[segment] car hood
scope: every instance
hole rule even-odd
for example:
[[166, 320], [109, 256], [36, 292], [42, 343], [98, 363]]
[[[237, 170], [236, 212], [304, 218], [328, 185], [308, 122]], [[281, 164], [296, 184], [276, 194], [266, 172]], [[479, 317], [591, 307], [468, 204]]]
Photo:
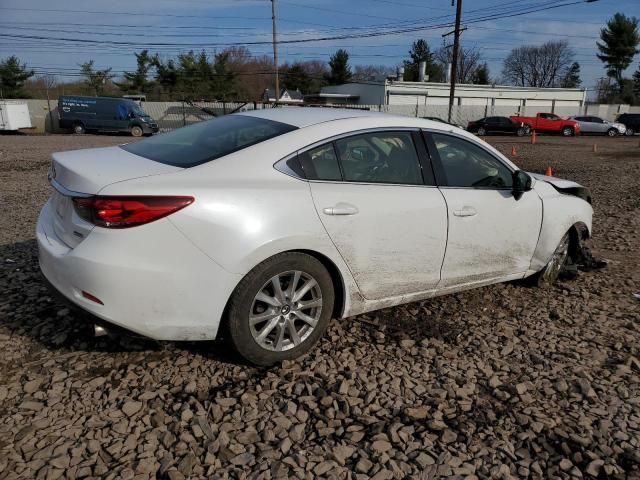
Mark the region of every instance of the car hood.
[[543, 175], [544, 174], [540, 174], [529, 172], [527, 172], [530, 176], [534, 178], [538, 181], [541, 181], [549, 183], [555, 187], [560, 188], [570, 188], [581, 187], [581, 185], [573, 181], [569, 180], [561, 179], [556, 177]]
[[588, 188], [581, 185], [576, 182], [545, 175], [528, 172], [527, 173], [537, 181], [547, 183], [554, 187], [554, 189], [561, 193], [578, 197], [590, 203], [592, 202], [591, 192]]

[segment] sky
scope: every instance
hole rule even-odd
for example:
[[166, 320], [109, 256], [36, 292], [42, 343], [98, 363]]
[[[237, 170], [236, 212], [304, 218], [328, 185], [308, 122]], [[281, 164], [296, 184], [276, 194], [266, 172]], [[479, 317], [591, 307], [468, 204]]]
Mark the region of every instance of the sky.
[[[272, 55], [271, 0], [111, 0], [104, 2], [85, 0], [0, 0], [0, 59], [14, 54], [39, 74], [51, 73], [62, 79], [75, 79], [81, 63], [94, 59], [96, 68], [112, 67], [115, 74], [135, 69], [135, 52], [146, 48], [167, 58], [184, 51], [204, 49], [211, 54], [230, 45], [246, 44], [253, 55]], [[449, 0], [275, 0], [280, 62], [315, 59], [326, 61], [339, 47], [349, 51], [351, 65], [368, 64], [398, 65], [406, 58], [413, 40], [425, 38], [433, 50], [452, 41], [452, 36], [442, 38], [443, 33], [451, 32], [455, 11]], [[581, 67], [582, 86], [593, 90], [598, 78], [606, 75], [603, 65], [596, 56], [596, 44], [600, 29], [615, 12], [640, 17], [640, 0], [598, 0], [592, 3], [573, 0], [574, 4], [532, 13], [527, 12], [573, 2], [572, 0], [462, 0], [463, 4], [461, 46], [478, 48], [489, 66], [492, 78], [500, 78], [502, 61], [512, 48], [525, 44], [540, 44], [549, 40], [568, 40]], [[626, 74], [630, 76], [640, 64], [639, 53]], [[337, 36], [350, 38], [321, 40]], [[507, 14], [513, 15], [505, 18], [496, 18]]]

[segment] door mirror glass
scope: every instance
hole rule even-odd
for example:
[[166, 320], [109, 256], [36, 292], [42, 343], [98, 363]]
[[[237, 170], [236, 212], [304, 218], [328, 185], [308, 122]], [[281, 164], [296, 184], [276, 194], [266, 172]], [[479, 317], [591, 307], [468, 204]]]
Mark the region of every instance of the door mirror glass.
[[523, 193], [532, 189], [532, 178], [525, 172], [521, 170], [516, 170], [518, 171], [513, 172], [513, 194], [516, 200], [522, 197]]

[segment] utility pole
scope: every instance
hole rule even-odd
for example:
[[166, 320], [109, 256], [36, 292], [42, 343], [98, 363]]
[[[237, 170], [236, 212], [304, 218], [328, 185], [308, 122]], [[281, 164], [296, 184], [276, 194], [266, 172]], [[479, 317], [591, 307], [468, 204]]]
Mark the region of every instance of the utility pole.
[[449, 107], [448, 112], [448, 121], [451, 122], [452, 112], [455, 94], [455, 86], [457, 74], [458, 57], [459, 47], [460, 28], [462, 4], [462, 0], [452, 0], [452, 7], [453, 5], [453, 1], [456, 1], [456, 14], [454, 34], [454, 40], [452, 56], [452, 60], [450, 85]]
[[275, 4], [276, 0], [271, 0], [272, 12], [272, 34], [273, 50], [275, 73], [275, 104], [277, 105], [279, 101], [279, 90], [280, 92], [279, 83], [278, 63], [277, 42], [276, 19]]

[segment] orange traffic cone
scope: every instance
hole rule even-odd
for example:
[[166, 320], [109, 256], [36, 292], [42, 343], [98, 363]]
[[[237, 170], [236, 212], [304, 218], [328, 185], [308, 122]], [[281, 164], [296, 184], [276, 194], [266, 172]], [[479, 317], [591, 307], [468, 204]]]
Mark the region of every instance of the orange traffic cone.
[[537, 140], [537, 135], [535, 130], [533, 130], [531, 136], [531, 144], [536, 144]]
[[516, 157], [516, 151], [515, 146], [512, 146], [511, 155], [512, 157]]
[[545, 171], [545, 176], [553, 176], [552, 170], [550, 164], [548, 164]]
[[592, 151], [593, 153], [597, 153], [598, 149], [597, 144], [594, 143], [593, 146]]

